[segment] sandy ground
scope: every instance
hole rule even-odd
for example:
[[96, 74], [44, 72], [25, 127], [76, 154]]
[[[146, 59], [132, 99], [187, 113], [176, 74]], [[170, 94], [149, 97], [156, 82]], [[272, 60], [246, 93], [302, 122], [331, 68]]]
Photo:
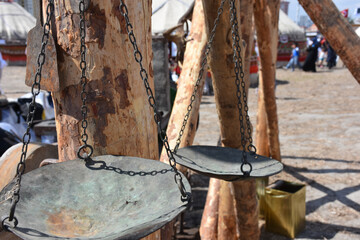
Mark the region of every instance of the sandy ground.
[[[278, 69], [277, 74], [277, 86], [276, 93], [279, 124], [282, 161], [286, 166], [283, 172], [271, 178], [270, 182], [280, 179], [292, 181], [306, 184], [306, 229], [295, 239], [335, 239], [340, 240], [351, 239], [360, 239], [360, 120], [360, 86], [346, 68], [337, 68], [333, 70], [320, 70], [316, 73], [308, 73], [298, 70], [294, 72]], [[200, 112], [200, 123], [194, 144], [203, 144], [216, 145], [220, 133], [214, 100], [213, 96], [203, 96]], [[249, 93], [249, 103], [250, 115], [253, 125], [256, 126], [257, 96], [256, 89], [252, 88]], [[266, 232], [261, 220], [262, 232], [261, 240], [280, 240], [288, 238]]]
[[[306, 184], [306, 229], [295, 239], [328, 239], [347, 240], [360, 239], [360, 116], [360, 86], [346, 68], [337, 68], [331, 71], [320, 70], [316, 73], [306, 73], [299, 70], [294, 71], [277, 70], [277, 87], [276, 92], [279, 123], [282, 161], [286, 166], [283, 172], [271, 178], [270, 182], [278, 179], [289, 180]], [[220, 133], [214, 100], [214, 96], [203, 96], [200, 112], [200, 123], [194, 144], [211, 145], [216, 145]], [[8, 98], [16, 98], [28, 92], [29, 88], [24, 85], [25, 67], [6, 67], [0, 85]], [[194, 239], [194, 234], [201, 218], [201, 209], [191, 216], [192, 221], [185, 222], [185, 228], [189, 228], [189, 239]], [[256, 89], [252, 88], [249, 94], [249, 104], [251, 119], [254, 126], [256, 125], [256, 118], [257, 100]], [[281, 240], [287, 238], [266, 232], [262, 221], [262, 240]], [[201, 191], [206, 195], [206, 185]], [[204, 197], [200, 197], [203, 202]]]

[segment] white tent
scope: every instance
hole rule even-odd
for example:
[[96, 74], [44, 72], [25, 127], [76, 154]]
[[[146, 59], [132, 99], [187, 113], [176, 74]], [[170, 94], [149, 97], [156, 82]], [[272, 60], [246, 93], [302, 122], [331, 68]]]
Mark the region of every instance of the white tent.
[[174, 27], [178, 24], [178, 20], [183, 16], [190, 7], [195, 0], [152, 0], [152, 34], [158, 34], [164, 32], [170, 28]]
[[356, 33], [360, 38], [360, 27], [358, 27], [355, 32], [356, 32]]
[[280, 10], [279, 19], [279, 34], [280, 38], [286, 36], [288, 39], [288, 41], [305, 41], [305, 35], [304, 30], [288, 17], [287, 14]]
[[8, 43], [16, 42], [17, 43], [25, 43], [26, 41], [28, 31], [35, 26], [36, 20], [34, 17], [18, 4], [14, 2], [0, 2], [0, 39], [4, 40]]

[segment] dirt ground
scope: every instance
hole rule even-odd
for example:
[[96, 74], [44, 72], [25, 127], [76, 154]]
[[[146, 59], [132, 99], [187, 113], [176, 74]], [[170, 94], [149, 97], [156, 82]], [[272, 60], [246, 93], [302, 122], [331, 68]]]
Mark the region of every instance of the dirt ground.
[[[283, 172], [270, 178], [270, 182], [280, 179], [302, 183], [306, 184], [306, 229], [298, 235], [296, 239], [322, 239], [351, 240], [360, 239], [360, 120], [360, 86], [346, 68], [336, 68], [332, 70], [318, 69], [318, 73], [307, 73], [300, 70], [293, 71], [277, 69], [277, 84], [276, 93], [279, 124], [282, 161], [286, 166]], [[220, 133], [214, 100], [214, 96], [203, 96], [200, 112], [200, 123], [194, 144], [203, 144], [216, 145]], [[249, 106], [252, 123], [256, 127], [257, 93], [256, 88], [251, 88], [249, 94]], [[266, 232], [264, 228], [264, 222], [260, 221], [262, 231], [261, 240], [282, 240], [288, 238]]]
[[[298, 235], [296, 239], [324, 239], [349, 240], [360, 239], [360, 115], [360, 86], [346, 68], [336, 68], [332, 70], [320, 70], [316, 73], [306, 73], [299, 70], [293, 72], [280, 69], [277, 72], [277, 87], [276, 91], [278, 115], [280, 131], [281, 153], [283, 162], [286, 166], [283, 172], [271, 178], [271, 183], [277, 179], [289, 180], [306, 184], [306, 229]], [[200, 123], [194, 144], [209, 145], [216, 145], [220, 134], [215, 104], [213, 96], [203, 96], [200, 112]], [[16, 98], [28, 92], [29, 88], [24, 85], [25, 67], [6, 67], [0, 85], [7, 97]], [[206, 192], [206, 181], [201, 183], [194, 191], [194, 198], [198, 197], [193, 206], [193, 211], [185, 214], [185, 234], [182, 239], [194, 239], [201, 219], [202, 205], [205, 200]], [[251, 88], [249, 94], [249, 106], [252, 123], [256, 126], [257, 93], [255, 88]], [[288, 238], [266, 232], [263, 221], [260, 221], [262, 232], [261, 240], [282, 240]]]

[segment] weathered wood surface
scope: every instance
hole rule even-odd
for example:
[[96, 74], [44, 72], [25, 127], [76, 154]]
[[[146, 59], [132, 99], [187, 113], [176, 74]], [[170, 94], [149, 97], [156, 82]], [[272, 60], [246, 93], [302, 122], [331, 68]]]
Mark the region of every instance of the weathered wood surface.
[[[174, 148], [189, 105], [191, 100], [191, 96], [194, 90], [201, 66], [201, 62], [204, 52], [207, 40], [207, 36], [205, 32], [205, 23], [203, 9], [201, 0], [196, 0], [193, 13], [191, 30], [188, 38], [192, 40], [187, 43], [184, 58], [184, 62], [181, 74], [179, 78], [177, 92], [169, 122], [167, 129], [167, 135], [171, 147]], [[180, 147], [192, 145], [195, 136], [198, 117], [205, 77], [206, 76], [207, 66], [205, 66], [205, 71], [197, 89], [196, 98], [193, 104], [191, 113], [190, 113], [184, 133], [182, 137]], [[161, 161], [167, 162], [168, 160], [165, 149], [163, 149], [161, 156]]]
[[[239, 227], [240, 237], [239, 239], [243, 240], [254, 239], [254, 240], [259, 239], [260, 235], [258, 228], [258, 204], [257, 197], [255, 189], [256, 189], [256, 183], [254, 179], [250, 179], [248, 180], [233, 182], [235, 199], [235, 205], [237, 213], [237, 219]], [[251, 215], [244, 211], [251, 210]]]
[[208, 192], [204, 209], [201, 222], [200, 231], [200, 235], [201, 239], [208, 240], [217, 240], [218, 238], [217, 232], [218, 226], [219, 204], [220, 179], [211, 178], [209, 182], [209, 185]]
[[[241, 139], [237, 105], [236, 91], [232, 44], [229, 17], [229, 5], [227, 1], [224, 6], [224, 11], [218, 26], [212, 49], [210, 53], [209, 63], [212, 73], [215, 97], [220, 122], [221, 140], [223, 146], [241, 149]], [[244, 236], [251, 235], [259, 235], [258, 222], [256, 220], [252, 228], [235, 227], [236, 231], [229, 231], [228, 227], [234, 224], [233, 220], [241, 214], [243, 214], [242, 218], [251, 219], [255, 215], [257, 219], [257, 208], [248, 208], [248, 205], [238, 205], [241, 210], [235, 212], [234, 204], [235, 198], [234, 191], [230, 191], [230, 187], [224, 187], [219, 191], [225, 196], [231, 196], [232, 201], [222, 202], [222, 195], [220, 198], [219, 205], [219, 209], [228, 209], [227, 213], [233, 212], [233, 216], [227, 219], [219, 216], [218, 229], [218, 239], [220, 236], [224, 239], [232, 239], [237, 238], [238, 231], [240, 231], [240, 238], [242, 234], [240, 229], [244, 231], [253, 231], [251, 232], [243, 233]], [[213, 22], [216, 16], [220, 1], [216, 1], [212, 2], [203, 0], [207, 32], [211, 31], [213, 27]], [[247, 17], [252, 17], [250, 13], [250, 16], [243, 15], [247, 20], [242, 22], [246, 23], [250, 21]], [[243, 8], [247, 9], [253, 5], [247, 5], [244, 3]], [[255, 188], [252, 186], [247, 190], [255, 192]], [[238, 9], [238, 21], [240, 24], [240, 14]], [[245, 79], [246, 84], [249, 84], [249, 78]], [[250, 32], [246, 32], [247, 36], [251, 36]], [[256, 197], [251, 201], [257, 202]], [[233, 210], [229, 211], [231, 207]], [[246, 52], [242, 51], [243, 54]]]
[[[41, 89], [49, 91], [60, 91], [58, 72], [56, 49], [55, 43], [52, 35], [50, 33], [47, 45], [45, 50], [46, 56], [44, 64], [42, 68], [41, 81]], [[27, 56], [25, 84], [31, 87], [34, 81], [35, 75], [37, 71], [37, 65], [39, 52], [41, 49], [41, 44], [43, 31], [43, 27], [38, 22], [35, 27], [29, 31], [27, 41]]]
[[[134, 59], [133, 50], [127, 36], [125, 22], [119, 10], [119, 1], [105, 1], [95, 0], [90, 2], [86, 15], [87, 36], [86, 37], [87, 53], [86, 57], [87, 61], [88, 89], [87, 105], [89, 109], [87, 130], [89, 137], [89, 143], [94, 146], [94, 155], [112, 154], [117, 155], [126, 155], [154, 159], [158, 159], [157, 140], [157, 133], [153, 117], [153, 112], [147, 101], [147, 97], [143, 83], [139, 75], [139, 67]], [[61, 91], [52, 93], [54, 101], [58, 136], [60, 162], [76, 158], [76, 152], [81, 144], [80, 139], [82, 131], [81, 127], [80, 98], [81, 87], [79, 83], [81, 74], [79, 67], [80, 53], [79, 24], [78, 5], [70, 4], [66, 1], [56, 1], [55, 6], [56, 30], [59, 71], [59, 75], [61, 83]], [[130, 20], [134, 27], [134, 32], [138, 45], [143, 57], [143, 65], [148, 70], [149, 82], [153, 88], [151, 57], [151, 33], [150, 29], [151, 3], [145, 0], [140, 4], [134, 1], [127, 1]]]
[[357, 81], [360, 83], [360, 38], [354, 31], [351, 25], [342, 15], [339, 10], [331, 0], [299, 0], [299, 2], [323, 35], [338, 55]]
[[[0, 180], [0, 190], [4, 188], [16, 175], [16, 171], [18, 163], [19, 163], [22, 152], [22, 148], [23, 144], [19, 143], [10, 148], [1, 156], [0, 161], [0, 171], [1, 175]], [[25, 173], [33, 170], [39, 167], [41, 162], [45, 159], [50, 158], [58, 158], [57, 145], [44, 144], [38, 143], [29, 143], [28, 148], [27, 154], [25, 159], [26, 165]]]
[[[275, 91], [275, 82], [276, 62], [274, 62], [276, 51], [275, 41], [277, 45], [277, 30], [280, 1], [255, 0], [254, 9], [254, 15], [260, 58], [260, 63], [259, 80], [260, 78], [262, 89], [258, 92], [264, 96], [259, 97], [260, 111], [265, 108], [267, 124], [267, 134], [269, 139], [270, 151], [270, 155], [271, 157], [280, 161], [281, 159], [279, 136], [279, 132]], [[262, 125], [259, 129], [265, 130], [263, 121], [266, 119], [262, 113], [260, 120], [262, 120]], [[266, 140], [265, 142], [258, 141], [262, 144], [266, 144]], [[261, 154], [266, 150], [260, 150]], [[261, 107], [262, 103], [265, 107]], [[264, 137], [265, 133], [261, 135]]]
[[[167, 134], [169, 143], [172, 149], [175, 147], [178, 136], [183, 124], [184, 118], [191, 100], [191, 96], [194, 90], [196, 81], [198, 77], [201, 66], [201, 61], [206, 44], [207, 38], [205, 30], [205, 23], [203, 9], [201, 0], [196, 0], [195, 3], [192, 18], [192, 26], [188, 38], [192, 40], [187, 43], [184, 55], [184, 60], [181, 73], [177, 83], [177, 94], [173, 106], [167, 129]], [[206, 72], [206, 70], [197, 89], [196, 98], [192, 106], [192, 110], [189, 116], [179, 147], [184, 147], [192, 145], [196, 133], [196, 129], [199, 111]], [[170, 239], [174, 233], [173, 230], [173, 222], [163, 228], [162, 233], [162, 239]], [[159, 161], [168, 162], [167, 152], [165, 148], [163, 148]], [[179, 165], [177, 167], [182, 171], [186, 171], [186, 168]], [[204, 69], [208, 69], [206, 65]]]
[[237, 215], [234, 206], [234, 188], [233, 183], [220, 180], [219, 206], [218, 215], [218, 240], [235, 240], [239, 239], [238, 236], [238, 226]]

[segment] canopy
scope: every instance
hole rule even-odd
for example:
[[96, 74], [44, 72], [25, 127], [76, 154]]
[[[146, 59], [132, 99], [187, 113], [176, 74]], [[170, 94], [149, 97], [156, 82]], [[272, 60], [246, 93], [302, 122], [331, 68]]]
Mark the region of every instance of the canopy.
[[288, 41], [305, 41], [305, 35], [304, 30], [288, 17], [287, 14], [280, 10], [279, 19], [279, 34], [280, 38], [286, 36], [288, 39]]
[[356, 31], [355, 31], [360, 38], [360, 27], [358, 27]]
[[6, 44], [17, 43], [25, 44], [26, 42], [27, 34], [30, 29], [34, 27], [36, 23], [36, 19], [22, 7], [18, 4], [14, 2], [0, 2], [0, 39], [5, 40]]
[[152, 34], [158, 34], [164, 32], [170, 28], [174, 27], [178, 24], [178, 20], [183, 16], [190, 7], [194, 0], [152, 0]]

